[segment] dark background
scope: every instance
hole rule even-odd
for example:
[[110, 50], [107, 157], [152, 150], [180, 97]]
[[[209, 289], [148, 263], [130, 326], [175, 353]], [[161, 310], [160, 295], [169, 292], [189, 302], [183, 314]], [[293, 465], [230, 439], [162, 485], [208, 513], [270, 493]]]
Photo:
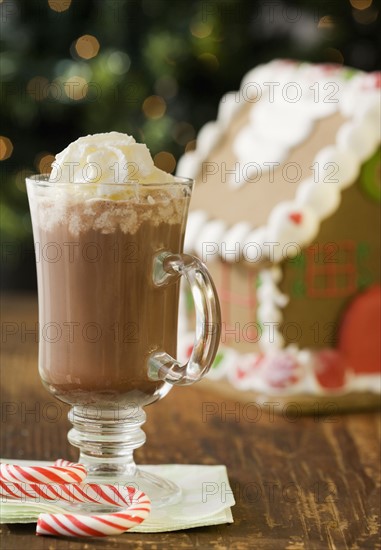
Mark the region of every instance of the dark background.
[[1, 254], [1, 283], [3, 289], [34, 289], [36, 285], [31, 228], [24, 182], [26, 175], [47, 170], [55, 154], [81, 135], [114, 130], [133, 134], [137, 141], [146, 141], [159, 167], [174, 172], [177, 160], [184, 151], [193, 148], [197, 131], [207, 121], [215, 118], [219, 100], [224, 93], [238, 88], [243, 75], [254, 66], [277, 57], [344, 64], [368, 71], [379, 69], [380, 53], [379, 2], [368, 0], [309, 1], [265, 0], [258, 2], [247, 0], [4, 0], [0, 5], [1, 43], [1, 128], [0, 132]]

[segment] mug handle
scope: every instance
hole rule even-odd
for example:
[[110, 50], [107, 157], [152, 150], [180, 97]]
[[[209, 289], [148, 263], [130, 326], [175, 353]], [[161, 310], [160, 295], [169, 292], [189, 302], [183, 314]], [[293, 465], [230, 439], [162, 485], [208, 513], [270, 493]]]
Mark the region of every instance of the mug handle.
[[163, 351], [154, 352], [148, 359], [148, 373], [151, 380], [161, 380], [173, 385], [189, 385], [198, 381], [209, 371], [218, 349], [221, 331], [221, 317], [219, 299], [212, 279], [205, 265], [196, 257], [186, 254], [173, 254], [169, 252], [163, 252], [155, 256], [153, 270], [153, 283], [159, 287], [176, 282], [183, 275], [190, 286], [196, 311], [196, 325], [194, 345], [188, 362], [183, 365], [167, 353]]

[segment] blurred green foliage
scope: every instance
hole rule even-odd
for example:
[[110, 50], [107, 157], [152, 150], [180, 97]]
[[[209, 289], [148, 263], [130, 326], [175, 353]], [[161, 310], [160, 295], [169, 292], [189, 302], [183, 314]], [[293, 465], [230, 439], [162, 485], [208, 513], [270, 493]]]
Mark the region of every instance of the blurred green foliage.
[[[377, 39], [378, 7], [371, 0], [293, 0], [264, 0], [259, 2], [235, 0], [4, 0], [0, 4], [1, 44], [1, 136], [8, 139], [1, 142], [1, 185], [2, 285], [7, 288], [35, 286], [31, 231], [24, 179], [26, 174], [40, 171], [49, 158], [81, 135], [115, 130], [133, 134], [137, 140], [146, 142], [154, 155], [161, 151], [168, 151], [177, 159], [192, 141], [201, 125], [216, 116], [218, 101], [225, 92], [238, 88], [243, 74], [256, 65], [279, 56], [322, 62], [340, 62], [367, 70], [375, 70], [378, 62]], [[143, 103], [149, 96], [160, 96], [163, 108], [158, 116]], [[82, 50], [78, 45], [82, 36]]]

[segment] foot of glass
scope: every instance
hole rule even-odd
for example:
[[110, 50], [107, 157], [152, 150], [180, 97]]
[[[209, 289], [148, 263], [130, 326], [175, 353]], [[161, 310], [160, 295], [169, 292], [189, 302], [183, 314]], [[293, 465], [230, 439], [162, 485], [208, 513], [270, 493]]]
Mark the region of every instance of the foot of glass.
[[[136, 466], [133, 457], [133, 451], [143, 445], [146, 439], [145, 435], [141, 427], [147, 416], [142, 408], [135, 408], [132, 412], [116, 415], [114, 411], [99, 411], [96, 418], [84, 414], [84, 409], [80, 407], [73, 407], [69, 413], [69, 420], [74, 424], [68, 435], [69, 442], [80, 449], [80, 455], [79, 462], [87, 467], [88, 475], [84, 483], [102, 483], [111, 484], [118, 488], [128, 485], [144, 492], [151, 500], [153, 509], [169, 506], [181, 500], [181, 490], [177, 485], [170, 481], [142, 470]], [[116, 511], [117, 507], [86, 504], [75, 504], [74, 507], [78, 510], [95, 513]]]

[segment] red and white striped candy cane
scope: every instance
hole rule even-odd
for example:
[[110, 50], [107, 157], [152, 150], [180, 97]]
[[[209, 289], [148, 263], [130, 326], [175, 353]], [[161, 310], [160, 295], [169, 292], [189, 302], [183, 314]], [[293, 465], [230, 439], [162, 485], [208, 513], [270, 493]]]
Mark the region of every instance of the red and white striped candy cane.
[[37, 525], [36, 534], [41, 535], [57, 535], [81, 537], [99, 537], [120, 534], [140, 524], [149, 515], [151, 508], [151, 504], [149, 498], [142, 492], [129, 487], [130, 503], [129, 507], [118, 512], [107, 514], [103, 514], [87, 516], [83, 515], [61, 514], [48, 514], [44, 513], [39, 515]]
[[4, 496], [19, 500], [25, 500], [41, 502], [45, 500], [49, 502], [53, 501], [57, 502], [61, 501], [73, 503], [88, 503], [123, 507], [131, 503], [130, 488], [126, 488], [122, 486], [118, 488], [112, 485], [104, 484], [43, 484], [12, 482], [5, 482], [0, 479], [0, 496]]
[[75, 463], [64, 459], [56, 459], [53, 466], [60, 467], [78, 466], [80, 465], [79, 463]]
[[35, 483], [41, 484], [58, 483], [62, 484], [69, 483], [80, 483], [84, 481], [87, 475], [86, 469], [82, 464], [67, 463], [71, 465], [59, 466], [21, 466], [14, 464], [6, 464], [0, 463], [0, 480], [12, 482]]

